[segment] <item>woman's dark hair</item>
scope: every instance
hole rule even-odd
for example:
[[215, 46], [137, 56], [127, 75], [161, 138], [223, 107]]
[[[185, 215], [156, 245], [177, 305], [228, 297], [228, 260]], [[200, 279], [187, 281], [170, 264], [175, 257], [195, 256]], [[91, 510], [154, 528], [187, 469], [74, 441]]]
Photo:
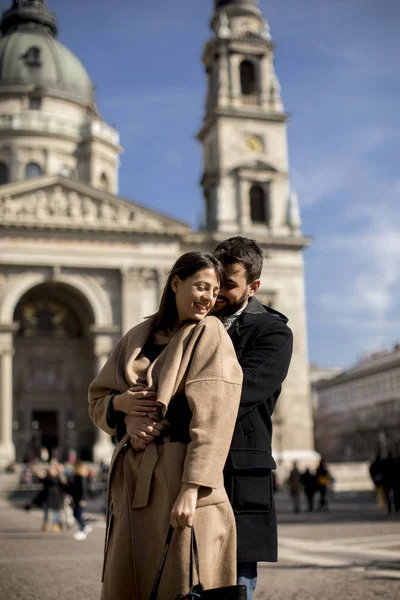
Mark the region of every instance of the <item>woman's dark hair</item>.
[[176, 261], [168, 275], [168, 278], [163, 291], [158, 311], [153, 315], [154, 321], [152, 327], [154, 333], [156, 330], [165, 332], [173, 330], [178, 319], [176, 304], [175, 294], [172, 288], [172, 280], [176, 275], [182, 280], [184, 280], [201, 270], [211, 268], [215, 271], [219, 283], [222, 284], [223, 272], [222, 266], [219, 260], [211, 253], [199, 252], [188, 252], [183, 255]]

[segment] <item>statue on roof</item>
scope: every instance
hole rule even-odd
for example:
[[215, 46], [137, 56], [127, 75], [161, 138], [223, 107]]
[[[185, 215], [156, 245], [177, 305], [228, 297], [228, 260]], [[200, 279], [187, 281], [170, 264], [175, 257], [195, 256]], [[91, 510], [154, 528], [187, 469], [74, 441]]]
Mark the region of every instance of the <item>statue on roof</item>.
[[222, 12], [219, 16], [219, 21], [217, 31], [217, 35], [219, 39], [225, 39], [230, 38], [231, 34], [230, 26], [229, 24], [229, 20], [225, 12]]

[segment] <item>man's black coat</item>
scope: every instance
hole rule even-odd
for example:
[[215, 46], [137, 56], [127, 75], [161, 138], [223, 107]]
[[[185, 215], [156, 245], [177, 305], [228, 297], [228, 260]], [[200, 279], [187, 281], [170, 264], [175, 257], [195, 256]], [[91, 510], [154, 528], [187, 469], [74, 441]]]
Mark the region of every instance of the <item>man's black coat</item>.
[[239, 362], [243, 370], [244, 378], [239, 413], [230, 451], [224, 472], [225, 486], [233, 507], [237, 525], [238, 561], [266, 561], [273, 562], [277, 560], [277, 526], [273, 495], [272, 476], [271, 470], [277, 468], [271, 450], [272, 427], [272, 414], [281, 391], [281, 386], [287, 374], [292, 353], [293, 341], [292, 333], [287, 324], [287, 317], [261, 304], [253, 297], [244, 311], [234, 323], [228, 331], [234, 345]]

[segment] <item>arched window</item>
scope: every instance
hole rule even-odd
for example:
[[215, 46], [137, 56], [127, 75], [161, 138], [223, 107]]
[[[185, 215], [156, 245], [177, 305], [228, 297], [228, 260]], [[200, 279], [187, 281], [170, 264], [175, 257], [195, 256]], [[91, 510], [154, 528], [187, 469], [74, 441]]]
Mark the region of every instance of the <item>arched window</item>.
[[257, 81], [256, 74], [256, 70], [254, 64], [248, 60], [244, 60], [240, 66], [240, 73], [241, 89], [242, 95], [255, 95], [257, 92], [256, 85]]
[[0, 185], [3, 185], [9, 183], [9, 170], [7, 165], [3, 163], [0, 163]]
[[109, 191], [109, 183], [107, 175], [103, 172], [101, 175], [100, 180], [100, 185], [101, 189], [105, 191]]
[[253, 223], [269, 223], [269, 200], [268, 195], [263, 187], [259, 185], [253, 185], [250, 191], [250, 209], [251, 219]]
[[32, 162], [31, 162], [26, 165], [25, 170], [25, 179], [30, 179], [34, 178], [39, 177], [42, 175], [42, 170], [39, 164]]

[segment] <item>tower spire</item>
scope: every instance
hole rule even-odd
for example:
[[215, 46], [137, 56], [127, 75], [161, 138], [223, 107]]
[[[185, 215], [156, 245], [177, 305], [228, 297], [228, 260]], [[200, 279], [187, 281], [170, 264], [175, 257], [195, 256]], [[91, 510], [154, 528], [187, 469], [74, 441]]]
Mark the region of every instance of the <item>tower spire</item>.
[[13, 0], [11, 7], [3, 12], [2, 18], [0, 22], [0, 30], [3, 35], [11, 33], [17, 30], [23, 30], [40, 32], [55, 37], [58, 30], [55, 15], [48, 10], [46, 0]]

